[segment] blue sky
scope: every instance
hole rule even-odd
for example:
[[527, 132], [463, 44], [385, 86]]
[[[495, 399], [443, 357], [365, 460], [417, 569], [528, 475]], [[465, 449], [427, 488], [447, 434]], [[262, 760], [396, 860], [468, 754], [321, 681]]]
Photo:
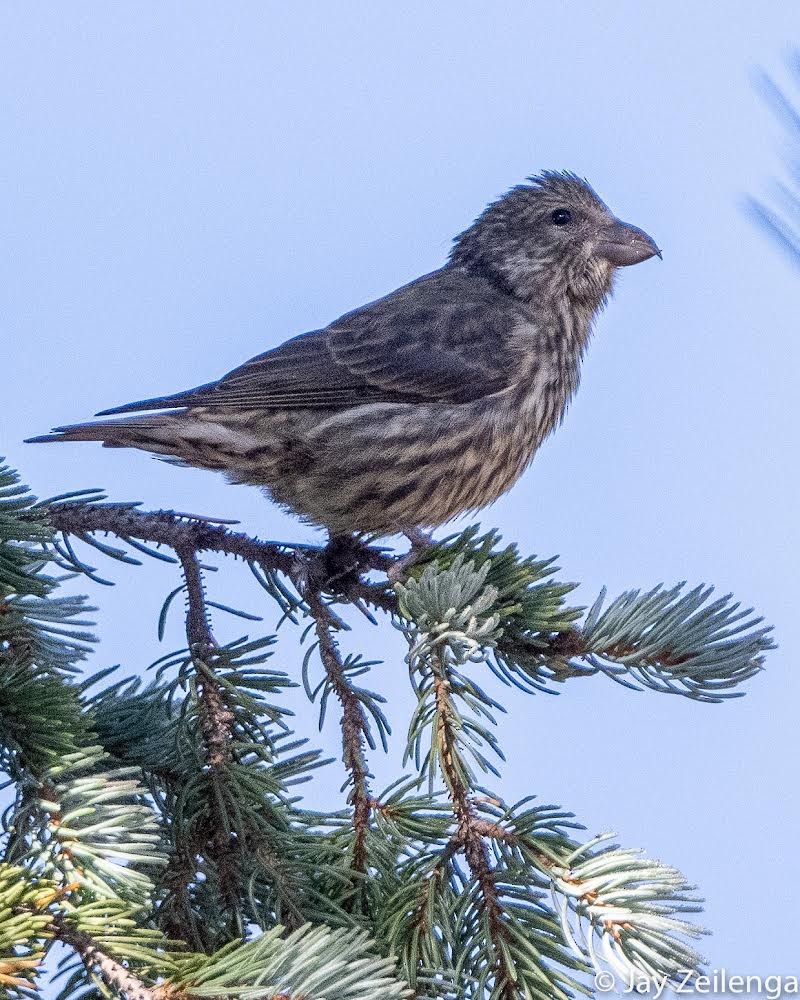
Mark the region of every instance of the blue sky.
[[[797, 517], [798, 273], [740, 210], [744, 195], [765, 193], [781, 166], [782, 133], [751, 85], [759, 66], [781, 78], [785, 56], [800, 34], [793, 3], [698, 4], [460, 3], [26, 4], [9, 1], [1, 7], [0, 306], [4, 335], [0, 449], [40, 496], [100, 484], [115, 498], [233, 517], [266, 538], [311, 537], [252, 490], [230, 487], [211, 473], [178, 470], [139, 454], [84, 445], [24, 447], [22, 439], [114, 404], [198, 385], [294, 334], [316, 327], [442, 263], [452, 237], [506, 187], [543, 168], [567, 168], [585, 175], [621, 217], [649, 231], [665, 256], [624, 273], [588, 354], [582, 388], [564, 424], [517, 486], [481, 518], [529, 553], [559, 554], [564, 578], [582, 581], [579, 597], [686, 579], [730, 590], [775, 623], [780, 646], [743, 698], [721, 707], [626, 691], [600, 678], [573, 681], [558, 698], [510, 696], [501, 738], [508, 758], [500, 790], [510, 802], [530, 792], [574, 810], [591, 832], [616, 828], [622, 841], [679, 866], [705, 894], [710, 966], [738, 974], [798, 973], [794, 914], [798, 888], [796, 559], [800, 542]], [[100, 592], [98, 667], [117, 662], [133, 673], [165, 651], [156, 641], [154, 620], [174, 575], [159, 563], [138, 570], [108, 565], [119, 586]], [[399, 637], [385, 623], [377, 633], [358, 626], [351, 643], [388, 657], [375, 682], [388, 695], [400, 739], [410, 705]], [[275, 618], [242, 572], [223, 571], [210, 582], [216, 596]], [[314, 735], [312, 711], [298, 698], [298, 730]], [[397, 762], [375, 759], [376, 783], [389, 782]], [[220, 637], [237, 636], [238, 622], [221, 620]], [[295, 670], [289, 635], [279, 662]], [[331, 725], [321, 742], [335, 749], [337, 732]], [[168, 643], [181, 642], [177, 616]]]

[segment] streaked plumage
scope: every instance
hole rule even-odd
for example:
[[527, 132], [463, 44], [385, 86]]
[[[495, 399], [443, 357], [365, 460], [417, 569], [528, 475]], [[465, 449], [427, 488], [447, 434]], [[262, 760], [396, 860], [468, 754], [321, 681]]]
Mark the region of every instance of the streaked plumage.
[[594, 317], [611, 291], [614, 268], [646, 259], [659, 251], [646, 233], [617, 221], [587, 184], [573, 175], [548, 173], [514, 189], [493, 204], [458, 239], [446, 266], [338, 319], [327, 328], [302, 335], [250, 360], [218, 381], [176, 395], [146, 400], [102, 412], [100, 416], [137, 411], [166, 411], [62, 428], [38, 440], [101, 440], [106, 446], [142, 448], [178, 463], [224, 471], [231, 481], [263, 486], [275, 501], [333, 533], [365, 532], [383, 534], [438, 525], [463, 512], [483, 507], [508, 489], [528, 465], [540, 443], [558, 423], [578, 385], [580, 364]]

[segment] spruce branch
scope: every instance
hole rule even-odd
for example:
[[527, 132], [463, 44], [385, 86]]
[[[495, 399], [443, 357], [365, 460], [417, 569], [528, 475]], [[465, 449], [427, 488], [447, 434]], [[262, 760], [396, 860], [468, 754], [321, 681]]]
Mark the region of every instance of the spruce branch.
[[[490, 565], [487, 559], [479, 568], [459, 554], [445, 570], [432, 562], [417, 578], [398, 586], [401, 613], [415, 624], [404, 628], [410, 647], [407, 659], [419, 702], [410, 727], [407, 757], [413, 754], [430, 785], [438, 774], [444, 782], [455, 818], [455, 829], [418, 900], [412, 919], [418, 924], [427, 917], [437, 883], [441, 883], [456, 853], [464, 856], [471, 880], [456, 893], [458, 919], [470, 932], [455, 937], [452, 955], [456, 982], [464, 977], [475, 982], [473, 995], [481, 996], [485, 990], [496, 1000], [510, 1000], [532, 990], [537, 979], [542, 980], [558, 995], [564, 995], [558, 983], [562, 975], [529, 962], [532, 947], [538, 955], [552, 943], [534, 931], [537, 948], [512, 915], [515, 903], [508, 899], [507, 873], [492, 865], [486, 834], [491, 831], [480, 817], [474, 799], [474, 776], [465, 751], [485, 769], [495, 771], [478, 748], [486, 742], [499, 754], [499, 746], [479, 719], [493, 721], [489, 709], [496, 704], [463, 674], [464, 664], [483, 662], [497, 637], [500, 614], [496, 611], [499, 589], [486, 583]], [[430, 731], [430, 748], [421, 760], [421, 742], [425, 732]], [[568, 964], [569, 958], [556, 948], [556, 956]], [[527, 907], [536, 906], [539, 900], [529, 898]]]
[[6, 465], [0, 457], [0, 593], [4, 596], [12, 593], [27, 594], [43, 597], [53, 588], [55, 581], [43, 573], [44, 562], [41, 547], [49, 540], [51, 533], [42, 512], [37, 510], [35, 499], [26, 487], [20, 483], [17, 473]]
[[[385, 898], [383, 907], [378, 911], [378, 928], [380, 939], [386, 941], [391, 952], [397, 954], [403, 976], [418, 993], [427, 987], [435, 995], [447, 995], [455, 985], [455, 964], [457, 960], [458, 938], [454, 917], [458, 910], [463, 884], [455, 859], [457, 844], [451, 838], [444, 847], [403, 861], [398, 867], [395, 891]], [[465, 972], [460, 982], [460, 993], [467, 996]]]
[[481, 831], [475, 824], [477, 816], [469, 795], [469, 790], [456, 746], [452, 706], [445, 672], [438, 669], [438, 659], [434, 654], [434, 696], [437, 714], [438, 756], [442, 775], [448, 790], [457, 824], [455, 843], [464, 854], [472, 877], [476, 883], [479, 908], [488, 926], [488, 936], [492, 946], [492, 966], [490, 974], [500, 989], [494, 992], [503, 1000], [514, 996], [517, 977], [505, 940], [504, 914], [500, 904], [487, 848]]
[[[285, 675], [258, 665], [270, 654], [267, 647], [243, 658], [260, 661], [248, 667], [237, 657], [244, 647], [234, 644], [234, 648], [217, 646], [214, 652], [214, 672], [233, 714], [229, 763], [211, 768], [208, 763], [193, 662], [183, 654], [178, 665], [177, 684], [141, 686], [141, 681], [120, 682], [98, 693], [86, 704], [108, 751], [123, 762], [144, 768], [158, 814], [172, 848], [170, 863], [159, 886], [158, 924], [170, 934], [210, 951], [225, 938], [232, 923], [270, 925], [277, 919], [291, 927], [302, 925], [311, 914], [331, 920], [336, 908], [317, 894], [312, 875], [319, 876], [321, 853], [305, 835], [305, 815], [293, 806], [291, 785], [306, 779], [321, 762], [318, 752], [307, 750], [283, 728], [282, 715], [263, 699], [281, 693], [289, 682]], [[235, 900], [220, 892], [219, 860], [230, 862], [238, 892]], [[184, 686], [190, 691], [187, 699], [180, 696]]]
[[[408, 993], [392, 961], [418, 997], [506, 1000], [528, 997], [563, 999], [588, 990], [581, 978], [605, 961], [625, 983], [674, 975], [701, 962], [690, 941], [703, 932], [687, 919], [700, 903], [678, 871], [599, 838], [582, 845], [572, 816], [554, 807], [521, 803], [509, 808], [476, 781], [479, 772], [496, 774], [502, 751], [493, 726], [502, 707], [484, 685], [495, 677], [526, 692], [550, 691], [567, 679], [602, 674], [628, 685], [717, 702], [757, 671], [772, 642], [761, 620], [704, 587], [629, 591], [607, 604], [604, 592], [587, 613], [566, 603], [574, 585], [558, 581], [554, 561], [521, 556], [516, 547], [474, 527], [428, 548], [412, 563], [354, 539], [313, 546], [265, 541], [231, 530], [231, 522], [171, 511], [143, 512], [131, 504], [108, 504], [96, 490], [38, 504], [0, 469], [0, 761], [15, 782], [18, 797], [6, 820], [7, 856], [24, 866], [18, 880], [32, 900], [3, 911], [3, 871], [0, 865], [0, 976], [17, 977], [14, 989], [31, 992], [37, 959], [55, 938], [72, 948], [72, 972], [61, 999], [124, 995], [156, 1000], [214, 997], [378, 1000]], [[81, 546], [128, 565], [147, 555], [177, 565], [183, 578], [164, 603], [159, 632], [176, 597], [186, 595], [186, 648], [160, 658], [151, 681], [108, 681], [108, 670], [79, 684], [73, 677], [88, 642], [81, 602], [57, 597], [47, 566], [60, 566], [101, 581]], [[288, 729], [282, 693], [295, 682], [267, 665], [274, 637], [216, 642], [209, 617], [213, 608], [255, 619], [206, 595], [204, 552], [242, 558], [284, 619], [306, 617], [313, 640], [301, 677], [323, 720], [328, 704], [339, 702], [348, 807], [329, 814], [304, 809], [293, 788], [323, 762]], [[372, 664], [339, 649], [349, 607], [374, 618], [368, 608], [388, 612], [408, 640], [407, 664], [417, 703], [408, 730], [406, 761], [414, 760], [416, 774], [373, 794], [367, 753], [390, 736], [381, 696], [358, 680]], [[323, 679], [311, 682], [309, 665], [318, 648]], [[180, 937], [195, 953], [173, 952]]]
[[309, 612], [313, 616], [321, 660], [326, 672], [328, 683], [338, 700], [342, 710], [341, 721], [343, 761], [348, 772], [351, 789], [349, 797], [352, 807], [352, 821], [355, 834], [352, 858], [352, 872], [361, 880], [366, 873], [367, 865], [366, 839], [370, 823], [372, 801], [369, 784], [369, 771], [364, 744], [372, 742], [369, 725], [359, 694], [350, 681], [333, 634], [336, 621], [318, 592], [313, 592], [307, 596]]
[[[543, 841], [530, 812], [518, 818], [520, 833], [507, 813], [484, 818], [487, 800], [475, 797], [474, 776], [463, 753], [482, 762], [475, 741], [492, 744], [481, 721], [496, 704], [464, 674], [465, 665], [477, 670], [501, 640], [502, 614], [498, 612], [498, 588], [488, 584], [487, 562], [478, 569], [458, 555], [445, 570], [433, 561], [415, 578], [397, 587], [401, 615], [411, 624], [401, 626], [409, 641], [408, 663], [419, 701], [410, 726], [408, 754], [416, 757], [422, 778], [441, 774], [453, 806], [457, 828], [410, 914], [408, 900], [403, 898], [404, 912], [416, 923], [427, 917], [434, 891], [454, 854], [464, 854], [473, 883], [469, 890], [458, 892], [460, 919], [474, 942], [484, 927], [487, 941], [478, 963], [472, 951], [456, 959], [456, 974], [469, 974], [494, 997], [511, 997], [543, 977], [552, 996], [580, 986], [554, 969], [551, 963], [572, 964], [556, 940], [554, 916], [541, 899], [546, 887], [560, 894], [561, 941], [572, 946], [575, 970], [585, 969], [584, 960], [597, 966], [594, 938], [599, 937], [604, 955], [616, 972], [625, 969], [628, 982], [635, 973], [670, 977], [680, 968], [697, 969], [701, 957], [680, 939], [703, 933], [681, 917], [697, 908], [683, 877], [668, 866], [636, 860], [635, 851], [592, 851], [584, 867], [570, 865], [585, 849], [563, 837], [564, 814], [547, 815], [558, 824]], [[679, 588], [623, 595], [603, 613], [599, 600], [591, 610], [580, 636], [570, 636], [563, 653], [573, 656], [635, 657], [647, 681], [653, 668], [682, 670], [683, 684], [701, 687], [689, 693], [711, 700], [716, 671], [729, 670], [731, 659], [745, 671], [764, 645], [766, 632], [747, 613], [738, 612], [727, 597], [707, 605], [708, 590], [700, 588], [684, 596]], [[430, 749], [421, 760], [421, 740], [430, 731]], [[575, 914], [577, 932], [571, 928], [567, 913]], [[602, 870], [607, 880], [589, 880]], [[581, 887], [569, 896], [567, 885]]]
[[27, 791], [11, 814], [8, 857], [31, 866], [61, 886], [68, 886], [93, 898], [128, 899], [141, 902], [149, 900], [153, 887], [151, 876], [166, 864], [161, 834], [151, 809], [145, 802], [145, 790], [139, 782], [137, 768], [112, 768], [101, 746], [81, 748], [47, 769]]
[[[718, 638], [701, 631], [678, 635], [677, 628], [666, 638], [679, 640], [680, 653], [674, 643], [658, 649], [648, 641], [646, 658], [635, 659], [637, 649], [609, 643], [604, 649], [597, 644], [597, 623], [591, 614], [583, 625], [578, 624], [581, 609], [567, 606], [563, 600], [575, 585], [554, 582], [554, 561], [520, 557], [515, 545], [499, 548], [499, 536], [493, 532], [481, 536], [473, 526], [460, 534], [430, 547], [410, 569], [403, 588], [412, 587], [427, 574], [450, 572], [468, 563], [484, 575], [495, 620], [488, 664], [503, 681], [532, 692], [552, 690], [552, 684], [600, 673], [619, 681], [631, 672], [633, 684], [704, 700], [720, 700], [731, 695], [723, 689], [735, 686], [759, 670], [762, 652], [772, 648], [766, 629], [749, 633], [741, 625], [722, 655]], [[322, 581], [330, 592], [356, 604], [403, 615], [396, 595], [386, 585], [364, 580], [360, 574], [373, 570], [388, 572], [398, 559], [381, 550], [358, 543], [321, 547], [264, 542], [230, 530], [226, 524], [172, 512], [140, 512], [133, 505], [67, 500], [44, 506], [53, 528], [93, 544], [94, 533], [113, 533], [123, 541], [169, 546], [177, 553], [217, 552], [245, 559], [261, 582], [289, 615], [302, 606], [310, 582]], [[630, 596], [630, 592], [619, 597], [602, 621], [607, 622]], [[296, 589], [291, 593], [278, 580], [283, 574]], [[83, 567], [72, 549], [71, 568]], [[688, 648], [687, 638], [694, 638], [695, 646]], [[651, 624], [639, 619], [640, 630]]]
[[[382, 550], [355, 542], [346, 548], [344, 565], [338, 562], [331, 563], [331, 547], [265, 541], [229, 529], [229, 523], [206, 517], [170, 511], [139, 512], [135, 503], [104, 503], [102, 495], [98, 493], [87, 500], [54, 500], [41, 505], [36, 514], [64, 537], [72, 536], [98, 548], [96, 534], [111, 534], [145, 554], [164, 558], [158, 547], [165, 546], [176, 552], [211, 552], [232, 556], [246, 562], [264, 588], [291, 614], [300, 602], [296, 593], [288, 592], [275, 575], [282, 574], [302, 591], [310, 580], [322, 580], [331, 583], [353, 600], [361, 600], [373, 606], [391, 608], [395, 602], [385, 588], [362, 582], [358, 573], [371, 570], [387, 571], [394, 561]], [[67, 566], [85, 572], [88, 568], [75, 554], [66, 552]], [[101, 551], [111, 558], [125, 558], [124, 551], [102, 546]]]
[[622, 848], [611, 842], [613, 834], [602, 834], [585, 843], [578, 843], [568, 831], [580, 828], [571, 815], [551, 806], [528, 806], [525, 801], [509, 808], [483, 797], [477, 807], [485, 817], [478, 821], [482, 833], [490, 840], [497, 866], [511, 870], [516, 866], [526, 873], [532, 887], [548, 889], [565, 939], [575, 954], [597, 971], [609, 966], [628, 988], [648, 978], [653, 984], [678, 981], [689, 969], [699, 973], [703, 959], [688, 942], [708, 932], [685, 918], [700, 911], [702, 902], [682, 874], [671, 866], [645, 858], [640, 850]]
[[366, 932], [358, 930], [341, 930], [305, 925], [284, 937], [283, 927], [277, 927], [246, 943], [234, 942], [210, 957], [195, 955], [176, 958], [177, 972], [169, 985], [162, 988], [161, 1000], [182, 1000], [189, 997], [238, 998], [242, 1000], [390, 1000], [410, 997], [408, 986], [395, 976], [395, 960], [378, 956]]
[[[61, 920], [54, 923], [57, 938], [73, 949], [91, 978], [97, 977], [118, 996], [123, 996], [128, 1000], [160, 1000], [163, 995], [160, 989], [148, 986], [124, 964], [106, 952], [86, 933], [71, 926], [67, 921]], [[62, 991], [63, 998], [66, 991]]]
[[142, 909], [113, 899], [74, 905], [71, 901], [72, 887], [65, 887], [22, 868], [0, 864], [0, 983], [4, 997], [34, 996], [37, 972], [52, 942], [59, 940], [75, 951], [88, 974], [74, 975], [59, 995], [63, 1000], [74, 995], [83, 995], [86, 983], [100, 980], [117, 995], [144, 1000], [157, 1000], [157, 991], [145, 984], [140, 975], [151, 979], [162, 978], [175, 970], [159, 932], [140, 925]]
[[76, 693], [69, 681], [88, 652], [94, 637], [85, 629], [92, 624], [83, 617], [89, 609], [83, 598], [57, 596], [53, 593], [59, 581], [46, 573], [47, 563], [43, 549], [50, 533], [27, 488], [20, 485], [16, 473], [0, 464], [0, 766], [17, 776], [27, 769], [39, 773], [86, 741], [86, 727]]
[[[163, 884], [168, 893], [160, 906], [167, 927], [194, 942], [214, 943], [209, 923], [202, 929], [196, 915], [208, 893], [209, 879], [221, 898], [221, 922], [241, 936], [246, 924], [239, 888], [247, 878], [268, 876], [288, 923], [294, 927], [304, 920], [297, 901], [303, 894], [295, 874], [267, 843], [283, 836], [284, 821], [267, 803], [282, 791], [264, 766], [272, 764], [276, 747], [274, 735], [256, 719], [264, 713], [279, 724], [283, 711], [264, 704], [260, 693], [288, 686], [285, 676], [253, 667], [265, 658], [271, 639], [219, 647], [211, 630], [200, 564], [196, 552], [187, 545], [175, 549], [184, 574], [187, 601], [186, 630], [190, 657], [179, 666], [178, 681], [187, 683], [199, 717], [203, 767], [171, 792], [175, 860]], [[188, 804], [195, 799], [195, 814], [187, 823], [176, 822], [182, 816], [175, 800]], [[263, 922], [266, 913], [257, 910], [251, 892], [249, 919]], [[311, 764], [315, 755], [303, 754], [296, 762], [299, 771]], [[191, 662], [195, 678], [188, 679], [186, 669]], [[254, 872], [251, 857], [257, 859], [259, 876]], [[252, 697], [247, 688], [255, 688], [258, 696]], [[249, 811], [243, 808], [247, 800], [253, 802]]]
[[35, 996], [36, 978], [45, 954], [45, 943], [51, 918], [47, 908], [58, 893], [56, 885], [20, 867], [0, 863], [0, 990], [3, 996], [14, 998]]
[[[195, 684], [205, 767], [203, 773], [198, 776], [206, 803], [206, 817], [197, 832], [206, 843], [193, 845], [190, 838], [178, 837], [175, 847], [179, 863], [169, 875], [167, 882], [169, 896], [164, 905], [166, 910], [187, 915], [191, 912], [188, 896], [190, 883], [197, 877], [197, 865], [191, 861], [201, 852], [214, 867], [216, 885], [221, 895], [223, 909], [229, 911], [237, 931], [243, 934], [244, 926], [240, 913], [237, 889], [242, 880], [240, 851], [229, 815], [238, 811], [231, 778], [234, 763], [233, 732], [235, 717], [227, 691], [222, 684], [215, 668], [220, 655], [211, 629], [201, 569], [195, 548], [187, 539], [174, 547], [183, 572], [186, 591], [186, 633], [189, 652], [195, 675]], [[188, 928], [181, 927], [187, 937]]]
[[58, 596], [39, 597], [33, 594], [17, 591], [6, 595], [0, 606], [0, 656], [4, 664], [18, 664], [44, 672], [65, 675], [77, 673], [79, 663], [87, 657], [95, 636], [85, 630], [95, 624], [82, 616], [95, 609], [88, 606], [84, 597]]
[[180, 946], [167, 940], [160, 932], [147, 925], [146, 912], [117, 900], [103, 900], [71, 907], [67, 902], [52, 907], [50, 930], [52, 937], [66, 945], [77, 959], [68, 956], [59, 963], [60, 974], [68, 978], [59, 993], [58, 1000], [77, 1000], [87, 995], [86, 988], [91, 988], [90, 996], [140, 997], [144, 1000], [161, 1000], [161, 987], [155, 984], [169, 979], [176, 971], [174, 952]]
[[[440, 769], [445, 779], [450, 774], [466, 787], [474, 783], [474, 775], [466, 754], [485, 772], [498, 773], [482, 751], [485, 745], [502, 758], [497, 739], [484, 723], [494, 724], [493, 710], [502, 708], [462, 669], [467, 663], [482, 663], [497, 640], [499, 615], [491, 613], [498, 594], [496, 588], [486, 584], [489, 563], [478, 569], [458, 556], [448, 569], [441, 570], [437, 563], [429, 564], [418, 578], [397, 585], [401, 619], [399, 626], [409, 642], [408, 664], [410, 678], [419, 702], [411, 719], [404, 762], [413, 757], [422, 778], [427, 778], [431, 789]], [[423, 754], [423, 743], [428, 732], [431, 736], [428, 748]], [[448, 754], [446, 767], [441, 755]]]
[[14, 646], [15, 654], [12, 662], [4, 663], [0, 656], [0, 768], [19, 778], [26, 770], [39, 775], [55, 762], [75, 752], [90, 738], [77, 693], [73, 687], [47, 669], [17, 657], [18, 647]]
[[602, 845], [614, 836], [606, 833], [574, 851], [565, 867], [551, 866], [554, 900], [565, 936], [577, 953], [585, 955], [597, 971], [607, 964], [629, 989], [646, 976], [654, 985], [666, 981], [676, 986], [689, 970], [699, 973], [704, 958], [686, 942], [709, 932], [685, 919], [686, 915], [701, 911], [701, 901], [680, 872], [670, 866], [644, 858], [641, 851]]
[[[732, 601], [731, 594], [710, 602], [713, 588], [701, 585], [684, 594], [684, 584], [665, 589], [660, 585], [647, 592], [625, 591], [603, 611], [606, 594], [604, 589], [581, 623], [580, 609], [564, 607], [563, 600], [571, 585], [555, 584], [547, 578], [553, 570], [552, 561], [521, 560], [513, 546], [497, 551], [493, 534], [479, 538], [473, 528], [444, 547], [435, 548], [407, 581], [396, 585], [402, 629], [425, 644], [433, 621], [444, 636], [451, 628], [453, 641], [467, 644], [469, 656], [454, 649], [455, 657], [486, 662], [501, 681], [529, 692], [545, 690], [570, 678], [601, 673], [628, 686], [687, 696], [696, 700], [715, 702], [742, 694], [732, 690], [761, 670], [764, 653], [773, 648], [770, 628], [761, 625], [762, 619]], [[468, 618], [475, 613], [460, 589], [470, 588], [471, 599], [482, 616], [482, 633], [475, 632]], [[490, 699], [475, 695], [484, 708], [490, 706]]]
[[[459, 723], [454, 714], [446, 668], [435, 662], [436, 654], [432, 657], [437, 718], [438, 765], [454, 812], [455, 828], [433, 864], [424, 859], [425, 875], [417, 868], [415, 897], [400, 894], [389, 904], [392, 910], [400, 904], [406, 929], [402, 932], [396, 916], [392, 927], [398, 944], [402, 944], [405, 975], [413, 982], [427, 974], [430, 962], [462, 988], [466, 996], [506, 1000], [531, 995], [565, 998], [586, 989], [566, 969], [583, 972], [586, 968], [582, 955], [570, 953], [546, 898], [547, 880], [531, 876], [531, 865], [522, 865], [515, 851], [497, 849], [498, 843], [507, 848], [513, 838], [496, 820], [484, 817], [486, 797], [470, 784], [468, 772], [462, 765], [457, 735]], [[563, 814], [545, 810], [550, 833], [564, 839], [558, 824]], [[445, 943], [445, 950], [431, 952], [430, 939]], [[467, 874], [458, 865], [459, 855], [466, 861]]]
[[211, 630], [201, 571], [195, 550], [188, 547], [176, 549], [183, 571], [187, 595], [186, 630], [188, 645], [196, 669], [202, 731], [205, 741], [207, 762], [210, 768], [224, 768], [232, 762], [231, 743], [234, 714], [226, 703], [225, 694], [214, 674], [213, 665], [217, 644]]
[[681, 694], [696, 700], [714, 702], [741, 696], [743, 692], [730, 690], [760, 671], [763, 665], [763, 653], [775, 647], [770, 638], [771, 628], [761, 626], [762, 619], [753, 615], [752, 609], [741, 610], [729, 594], [709, 603], [713, 588], [700, 586], [683, 594], [684, 583], [668, 589], [657, 586], [648, 592], [630, 591], [618, 596], [603, 612], [604, 590], [590, 610], [582, 629], [580, 655], [598, 670], [628, 686], [640, 686], [667, 693]]

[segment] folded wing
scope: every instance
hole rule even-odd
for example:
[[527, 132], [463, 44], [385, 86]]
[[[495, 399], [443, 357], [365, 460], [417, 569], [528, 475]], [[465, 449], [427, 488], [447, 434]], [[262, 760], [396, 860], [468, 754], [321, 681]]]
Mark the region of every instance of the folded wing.
[[498, 392], [512, 384], [518, 369], [518, 352], [510, 333], [522, 321], [517, 305], [505, 295], [462, 274], [444, 271], [434, 273], [341, 318], [326, 329], [304, 334], [254, 358], [217, 381], [179, 394], [131, 403], [104, 411], [100, 415], [159, 409], [198, 407], [232, 410], [311, 407], [347, 408], [373, 402], [465, 402]]

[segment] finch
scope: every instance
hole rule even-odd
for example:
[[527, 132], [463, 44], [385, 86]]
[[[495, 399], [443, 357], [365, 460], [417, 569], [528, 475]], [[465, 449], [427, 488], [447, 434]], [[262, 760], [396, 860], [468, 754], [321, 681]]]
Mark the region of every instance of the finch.
[[495, 501], [517, 481], [543, 441], [559, 423], [578, 386], [581, 361], [590, 337], [593, 320], [611, 293], [615, 270], [661, 254], [647, 233], [616, 218], [586, 181], [569, 172], [544, 172], [492, 202], [457, 238], [445, 266], [335, 320], [326, 328], [299, 335], [243, 364], [217, 381], [175, 394], [149, 399], [102, 411], [99, 417], [139, 411], [136, 416], [61, 427], [31, 441], [100, 441], [107, 447], [129, 447], [148, 451], [177, 464], [222, 471], [231, 482], [261, 486], [276, 503], [335, 535], [411, 533], [436, 526]]

